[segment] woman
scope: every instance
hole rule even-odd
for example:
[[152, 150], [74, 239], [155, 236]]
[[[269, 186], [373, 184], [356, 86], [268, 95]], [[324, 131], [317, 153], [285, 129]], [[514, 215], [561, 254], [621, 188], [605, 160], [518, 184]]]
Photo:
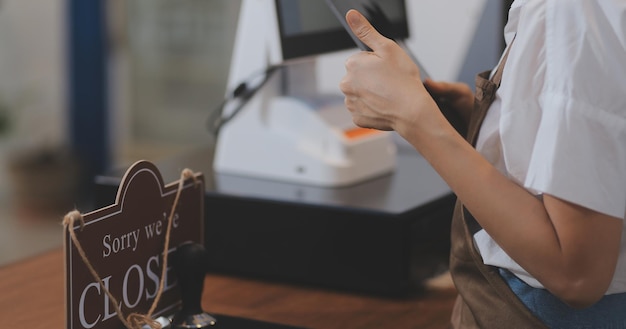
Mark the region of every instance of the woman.
[[[459, 294], [453, 313], [452, 328], [626, 328], [626, 245], [624, 219], [626, 211], [626, 42], [626, 0], [516, 0], [511, 7], [505, 33], [507, 48], [497, 69], [477, 77], [476, 98], [466, 84], [429, 81], [421, 82], [419, 70], [399, 46], [382, 36], [355, 10], [345, 16], [354, 33], [373, 50], [351, 56], [346, 62], [347, 73], [340, 86], [356, 125], [383, 130], [394, 130], [411, 144], [438, 172], [458, 197], [452, 231], [451, 273]], [[438, 107], [443, 104], [457, 111], [467, 124], [468, 134], [464, 139], [449, 123]]]

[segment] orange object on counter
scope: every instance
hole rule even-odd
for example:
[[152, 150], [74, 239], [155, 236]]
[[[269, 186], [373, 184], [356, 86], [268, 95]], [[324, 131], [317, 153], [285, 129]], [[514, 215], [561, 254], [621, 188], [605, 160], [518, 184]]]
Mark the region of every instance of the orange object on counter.
[[355, 128], [344, 130], [344, 136], [345, 136], [349, 139], [355, 139], [369, 135], [380, 133], [380, 131], [375, 129], [356, 127], [358, 128]]

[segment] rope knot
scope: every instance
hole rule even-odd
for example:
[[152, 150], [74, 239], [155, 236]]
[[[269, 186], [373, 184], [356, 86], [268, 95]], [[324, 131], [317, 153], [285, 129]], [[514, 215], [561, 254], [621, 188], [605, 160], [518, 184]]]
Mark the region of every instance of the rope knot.
[[63, 225], [70, 228], [73, 228], [76, 221], [79, 221], [81, 232], [84, 227], [85, 223], [84, 224], [84, 219], [81, 213], [77, 210], [74, 210], [65, 215], [65, 216], [63, 220]]
[[181, 174], [181, 183], [188, 179], [193, 179], [195, 185], [198, 185], [200, 182], [193, 171], [187, 168], [184, 168]]
[[127, 318], [127, 321], [131, 329], [143, 329], [144, 325], [148, 325], [152, 329], [161, 329], [162, 327], [160, 323], [151, 317], [147, 315], [135, 313], [130, 313]]

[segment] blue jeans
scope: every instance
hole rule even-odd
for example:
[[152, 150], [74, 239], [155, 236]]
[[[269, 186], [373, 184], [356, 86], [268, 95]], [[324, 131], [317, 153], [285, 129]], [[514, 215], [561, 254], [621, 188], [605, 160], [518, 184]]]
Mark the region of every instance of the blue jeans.
[[507, 270], [500, 269], [500, 274], [513, 291], [532, 313], [545, 323], [549, 327], [553, 329], [626, 329], [626, 293], [606, 295], [597, 303], [585, 309], [576, 309], [569, 307], [545, 289], [539, 289], [531, 287]]

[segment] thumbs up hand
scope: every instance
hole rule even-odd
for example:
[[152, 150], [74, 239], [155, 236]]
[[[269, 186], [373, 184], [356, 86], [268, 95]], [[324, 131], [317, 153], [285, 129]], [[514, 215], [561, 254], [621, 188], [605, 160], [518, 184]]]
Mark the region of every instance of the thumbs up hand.
[[362, 14], [355, 10], [350, 10], [346, 15], [346, 19], [354, 34], [372, 50], [358, 53], [348, 58], [345, 63], [346, 74], [340, 83], [340, 88], [345, 96], [345, 105], [351, 113], [355, 124], [362, 127], [384, 130], [395, 130], [402, 136], [406, 138], [404, 133], [417, 128], [415, 125], [423, 123], [425, 114], [430, 113], [440, 114], [436, 104], [423, 85], [418, 68], [407, 53], [396, 43], [380, 34]]

